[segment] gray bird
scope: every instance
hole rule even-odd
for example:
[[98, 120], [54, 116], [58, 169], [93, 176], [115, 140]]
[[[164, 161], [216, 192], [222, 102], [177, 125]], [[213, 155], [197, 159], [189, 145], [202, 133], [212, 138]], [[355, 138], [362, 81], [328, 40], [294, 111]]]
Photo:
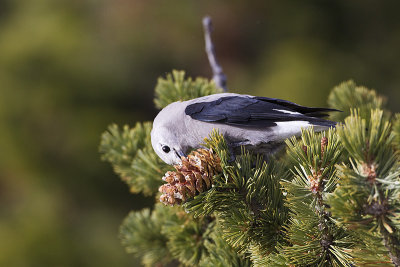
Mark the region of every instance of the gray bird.
[[284, 140], [292, 136], [299, 136], [302, 128], [313, 126], [315, 131], [322, 131], [334, 126], [335, 122], [323, 119], [327, 115], [326, 113], [337, 109], [304, 107], [288, 101], [279, 99], [229, 93], [222, 93], [202, 97], [183, 102], [179, 101], [172, 103], [161, 110], [154, 120], [151, 135], [152, 146], [159, 157], [168, 164], [177, 164], [181, 162], [181, 157], [191, 150], [199, 148], [213, 129], [217, 129], [225, 138], [231, 150], [236, 153], [240, 152], [240, 146], [244, 146], [251, 151], [260, 154], [268, 155], [274, 152], [282, 144]]

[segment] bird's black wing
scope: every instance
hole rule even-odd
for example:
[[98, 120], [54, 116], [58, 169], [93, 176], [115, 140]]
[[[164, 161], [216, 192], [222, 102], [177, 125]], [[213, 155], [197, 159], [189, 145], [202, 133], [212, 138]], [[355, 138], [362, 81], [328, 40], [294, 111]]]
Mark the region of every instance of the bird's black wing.
[[276, 122], [289, 121], [308, 121], [314, 125], [333, 126], [337, 123], [322, 119], [322, 117], [327, 116], [324, 112], [337, 111], [337, 110], [325, 108], [313, 108], [301, 106], [285, 100], [262, 97], [236, 96], [228, 96], [222, 97], [216, 100], [208, 102], [201, 102], [188, 105], [185, 110], [186, 115], [188, 115], [192, 118], [199, 121], [220, 123], [245, 127], [268, 127], [275, 126]]

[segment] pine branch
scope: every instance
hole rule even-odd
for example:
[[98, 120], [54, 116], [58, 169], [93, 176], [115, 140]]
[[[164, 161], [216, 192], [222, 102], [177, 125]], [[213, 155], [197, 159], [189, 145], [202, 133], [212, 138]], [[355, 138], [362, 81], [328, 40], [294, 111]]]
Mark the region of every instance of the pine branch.
[[[167, 266], [174, 262], [176, 266], [179, 261], [187, 266], [198, 266], [200, 262], [203, 258], [208, 259], [210, 245], [205, 243], [214, 239], [210, 235], [215, 224], [213, 219], [209, 217], [202, 217], [195, 220], [192, 215], [186, 213], [179, 207], [167, 207], [159, 203], [151, 213], [148, 209], [137, 212], [131, 212], [124, 221], [120, 229], [120, 236], [123, 244], [126, 248], [126, 251], [142, 258], [142, 263], [146, 266]], [[234, 253], [230, 247], [226, 249], [232, 252], [228, 253]]]
[[145, 209], [139, 212], [131, 212], [124, 220], [120, 228], [120, 236], [122, 243], [126, 248], [126, 251], [142, 258], [142, 263], [146, 266], [164, 266], [173, 260], [173, 258], [169, 251], [167, 244], [168, 239], [166, 235], [162, 233], [162, 228], [167, 220], [176, 220], [175, 216], [175, 211], [173, 210], [161, 209], [163, 208], [156, 204], [156, 209], [151, 213], [149, 209]]
[[99, 149], [102, 154], [102, 159], [110, 162], [113, 166], [114, 170], [128, 185], [132, 193], [137, 193], [141, 192], [146, 195], [151, 195], [156, 193], [158, 188], [162, 183], [160, 176], [170, 169], [155, 153], [151, 146], [150, 134], [152, 125], [149, 121], [145, 123], [137, 123], [133, 129], [126, 125], [121, 130], [114, 124], [109, 126], [108, 130], [102, 134], [101, 143]]
[[228, 149], [222, 136], [214, 132], [206, 142], [220, 157], [223, 174], [213, 178], [214, 182], [211, 189], [197, 196], [185, 204], [185, 208], [197, 216], [212, 214], [213, 212], [217, 215], [224, 233], [223, 236], [228, 242], [232, 246], [240, 251], [245, 251], [252, 244], [270, 252], [274, 251], [277, 243], [283, 240], [282, 226], [287, 221], [287, 214], [286, 209], [283, 204], [283, 195], [280, 189], [279, 180], [279, 172], [275, 173], [276, 169], [284, 170], [284, 168], [275, 167], [272, 159], [268, 164], [244, 151], [240, 157], [233, 163], [228, 162], [229, 156]]
[[387, 228], [388, 227], [382, 228], [381, 226], [380, 231], [380, 232], [383, 237], [385, 246], [388, 250], [389, 251], [389, 255], [392, 261], [396, 267], [400, 265], [400, 238], [398, 234], [398, 229], [396, 233], [393, 232], [393, 229]]
[[213, 30], [212, 26], [212, 22], [211, 18], [208, 16], [203, 18], [203, 22], [204, 34], [206, 51], [208, 58], [213, 74], [213, 79], [218, 87], [222, 89], [226, 92], [227, 90], [226, 84], [227, 82], [226, 76], [224, 73], [222, 68], [218, 62], [216, 56], [214, 45], [212, 41], [211, 34], [212, 30]]
[[326, 202], [327, 195], [335, 189], [337, 182], [335, 165], [340, 158], [342, 148], [334, 130], [330, 129], [327, 133], [316, 134], [311, 128], [302, 132], [302, 140], [299, 141], [294, 137], [286, 142], [288, 146], [288, 154], [291, 158], [295, 167], [293, 172], [294, 176], [292, 181], [281, 182], [287, 192], [287, 204], [290, 209], [291, 218], [287, 228], [287, 238], [289, 245], [283, 247], [284, 254], [290, 264], [299, 265], [316, 265], [351, 266], [352, 261], [346, 250], [355, 243], [342, 228], [337, 226], [328, 210], [329, 207]]
[[[188, 214], [180, 208], [175, 210], [175, 215], [172, 220], [166, 221], [162, 229], [162, 233], [169, 239], [167, 245], [174, 258], [187, 266], [198, 266], [201, 260], [208, 257], [208, 251], [204, 243], [211, 238], [209, 236], [212, 231], [214, 218], [208, 217], [202, 217], [194, 219], [192, 215]], [[165, 209], [169, 209], [171, 207], [162, 207]]]
[[370, 118], [370, 114], [371, 110], [376, 109], [383, 109], [386, 102], [386, 100], [384, 97], [377, 94], [375, 90], [371, 90], [365, 87], [361, 86], [357, 86], [354, 81], [350, 80], [341, 84], [333, 88], [328, 98], [328, 103], [331, 108], [339, 109], [344, 112], [339, 113], [337, 112], [330, 114], [332, 120], [337, 121], [343, 121], [346, 117], [350, 115], [350, 110], [356, 108], [360, 109], [359, 113], [361, 117], [368, 120]]
[[400, 113], [397, 113], [395, 116], [395, 118], [393, 126], [393, 131], [395, 138], [394, 143], [396, 146], [398, 151], [400, 151]]
[[399, 265], [400, 248], [399, 243], [399, 204], [400, 175], [399, 160], [393, 149], [392, 143], [394, 138], [389, 121], [383, 115], [383, 110], [373, 110], [367, 127], [366, 119], [362, 119], [357, 111], [353, 111], [351, 116], [346, 119], [343, 127], [338, 128], [338, 134], [351, 158], [351, 167], [345, 165], [339, 166], [340, 186], [332, 195], [329, 200], [331, 207], [332, 214], [346, 227], [360, 232], [359, 236], [368, 236], [368, 232], [374, 232], [382, 238], [394, 264]]
[[208, 253], [208, 257], [203, 257], [202, 261], [200, 262], [200, 266], [209, 267], [223, 267], [227, 266], [238, 267], [248, 267], [252, 266], [250, 260], [246, 256], [246, 254], [241, 253], [229, 245], [222, 236], [221, 228], [216, 223], [210, 232], [209, 239], [205, 240], [204, 244], [207, 249]]
[[287, 259], [284, 254], [283, 252], [283, 248], [278, 243], [276, 251], [278, 252], [271, 253], [267, 253], [262, 249], [258, 246], [250, 246], [249, 251], [251, 253], [250, 258], [253, 264], [253, 266], [258, 267], [283, 267], [290, 266]]
[[159, 77], [155, 90], [155, 96], [154, 103], [157, 108], [161, 109], [173, 102], [189, 100], [195, 98], [212, 94], [221, 93], [223, 89], [219, 88], [212, 80], [211, 82], [204, 78], [199, 77], [194, 80], [190, 77], [185, 78], [185, 72], [181, 71], [173, 70], [172, 73], [167, 74], [166, 78]]

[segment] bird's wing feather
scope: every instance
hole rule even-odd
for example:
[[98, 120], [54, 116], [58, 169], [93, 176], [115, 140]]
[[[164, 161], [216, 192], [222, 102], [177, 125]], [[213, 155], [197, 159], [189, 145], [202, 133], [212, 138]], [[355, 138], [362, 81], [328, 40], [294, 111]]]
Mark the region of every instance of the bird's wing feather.
[[[289, 110], [293, 110], [306, 115], [311, 114], [314, 118], [316, 114], [316, 113], [338, 111], [340, 112], [340, 110], [327, 108], [322, 108], [308, 107], [302, 106], [292, 102], [285, 100], [275, 98], [261, 97], [254, 97], [254, 99], [271, 103], [277, 104], [284, 107], [288, 108]], [[321, 117], [324, 117], [329, 115], [324, 114], [323, 113]]]
[[186, 115], [188, 115], [193, 119], [206, 122], [213, 122], [239, 126], [244, 127], [268, 127], [275, 126], [276, 122], [285, 121], [308, 121], [312, 124], [326, 126], [334, 126], [336, 122], [320, 119], [327, 115], [323, 113], [336, 110], [325, 108], [313, 108], [301, 106], [291, 102], [284, 100], [262, 97], [236, 96], [222, 97], [216, 100], [207, 102], [199, 102], [188, 105], [185, 110]]

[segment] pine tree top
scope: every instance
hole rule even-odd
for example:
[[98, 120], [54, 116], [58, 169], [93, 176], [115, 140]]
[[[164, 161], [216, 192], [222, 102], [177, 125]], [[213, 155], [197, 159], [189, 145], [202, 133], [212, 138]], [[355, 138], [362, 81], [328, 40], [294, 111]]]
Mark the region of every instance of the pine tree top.
[[[303, 130], [301, 137], [286, 139], [286, 151], [271, 157], [268, 161], [243, 149], [241, 154], [233, 162], [225, 138], [215, 130], [204, 140], [204, 148], [193, 152], [175, 170], [161, 161], [152, 149], [150, 140], [151, 122], [139, 123], [133, 127], [112, 125], [102, 136], [100, 150], [103, 159], [111, 163], [116, 173], [128, 184], [132, 192], [153, 195], [166, 203], [176, 205], [172, 207], [158, 203], [152, 211], [148, 209], [130, 213], [121, 226], [121, 239], [127, 251], [141, 257], [145, 266], [170, 266], [180, 264], [187, 266], [385, 266], [400, 265], [400, 222], [399, 217], [400, 203], [400, 114], [392, 115], [384, 107], [385, 99], [373, 90], [358, 86], [352, 81], [347, 81], [334, 88], [328, 99], [330, 106], [344, 111], [334, 117], [343, 123], [322, 133], [315, 133], [312, 128]], [[156, 87], [156, 107], [161, 108], [175, 101], [184, 100], [219, 92], [214, 83], [202, 78], [185, 78], [184, 72], [174, 71], [165, 78], [160, 78]]]

